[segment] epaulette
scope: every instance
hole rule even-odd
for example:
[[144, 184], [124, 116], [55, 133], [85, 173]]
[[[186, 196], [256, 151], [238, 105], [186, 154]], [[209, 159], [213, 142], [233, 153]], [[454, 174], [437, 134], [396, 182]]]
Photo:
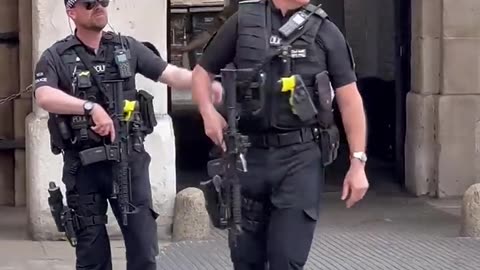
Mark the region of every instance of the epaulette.
[[321, 4], [318, 6], [316, 6], [312, 4], [307, 4], [309, 5], [304, 6], [304, 9], [312, 13], [312, 12], [319, 16], [323, 19], [327, 19], [328, 18], [328, 14], [321, 8]]
[[65, 38], [56, 42], [54, 45], [55, 48], [56, 46], [56, 50], [59, 55], [62, 55], [65, 51], [74, 46], [81, 44], [73, 35], [70, 35]]

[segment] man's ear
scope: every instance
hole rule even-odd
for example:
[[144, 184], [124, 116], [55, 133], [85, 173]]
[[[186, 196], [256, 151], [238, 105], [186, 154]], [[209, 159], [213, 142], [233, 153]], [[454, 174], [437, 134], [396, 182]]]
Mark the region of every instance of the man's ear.
[[75, 18], [75, 11], [71, 9], [67, 9], [66, 12], [67, 12], [67, 16], [71, 19], [74, 20]]

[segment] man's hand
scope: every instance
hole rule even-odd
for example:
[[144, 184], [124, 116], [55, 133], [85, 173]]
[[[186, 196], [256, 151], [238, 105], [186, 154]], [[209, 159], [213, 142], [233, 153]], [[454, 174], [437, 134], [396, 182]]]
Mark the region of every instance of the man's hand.
[[212, 102], [215, 104], [219, 104], [222, 102], [223, 96], [223, 88], [221, 84], [217, 81], [213, 81], [212, 86]]
[[221, 146], [224, 151], [226, 150], [226, 146], [223, 140], [223, 130], [228, 126], [225, 120], [222, 116], [213, 106], [210, 106], [200, 111], [203, 119], [205, 132], [208, 137], [218, 146]]
[[95, 104], [91, 112], [92, 119], [95, 125], [95, 126], [91, 127], [92, 130], [101, 136], [106, 136], [110, 134], [111, 139], [112, 143], [115, 139], [115, 130], [114, 126], [113, 121], [103, 108], [103, 107], [98, 104]]
[[350, 167], [345, 177], [344, 182], [342, 195], [341, 199], [346, 200], [346, 207], [350, 208], [364, 197], [369, 187], [369, 183], [366, 176], [364, 166], [359, 160], [353, 159]]

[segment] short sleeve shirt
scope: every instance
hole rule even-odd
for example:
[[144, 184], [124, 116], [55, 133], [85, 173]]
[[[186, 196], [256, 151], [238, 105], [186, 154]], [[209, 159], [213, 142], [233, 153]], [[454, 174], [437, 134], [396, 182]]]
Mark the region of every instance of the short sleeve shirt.
[[[327, 19], [323, 23], [317, 35], [316, 40], [317, 44], [325, 51], [327, 61], [326, 65], [329, 72], [332, 85], [335, 89], [346, 85], [356, 81], [353, 59], [351, 50], [342, 33], [334, 23]], [[216, 33], [205, 49], [204, 53], [199, 61], [199, 65], [212, 74], [218, 74], [222, 68], [233, 61], [235, 54], [238, 31], [237, 25], [238, 19], [238, 13], [234, 13]], [[272, 6], [272, 27], [280, 26], [287, 21], [293, 13], [292, 11], [284, 17], [278, 9]]]

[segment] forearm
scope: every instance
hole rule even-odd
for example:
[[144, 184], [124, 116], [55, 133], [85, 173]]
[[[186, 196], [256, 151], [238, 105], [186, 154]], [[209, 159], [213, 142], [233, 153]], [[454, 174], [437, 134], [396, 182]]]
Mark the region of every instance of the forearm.
[[361, 102], [356, 102], [342, 111], [343, 123], [347, 138], [349, 147], [351, 153], [356, 152], [365, 152], [366, 148], [366, 120], [364, 110]]
[[198, 105], [199, 110], [201, 114], [205, 111], [213, 107], [213, 104], [210, 95], [210, 89], [212, 78], [209, 74], [205, 69], [198, 65], [197, 65], [192, 72], [193, 76], [192, 97], [193, 101]]
[[169, 64], [164, 72], [159, 79], [159, 81], [164, 83], [176, 90], [190, 90], [192, 87], [192, 71], [173, 65]]
[[83, 105], [85, 102], [85, 100], [79, 99], [68, 94], [63, 91], [48, 86], [44, 86], [37, 89], [36, 92], [35, 99], [38, 106], [47, 111], [52, 113], [59, 114], [82, 115], [84, 114]]
[[367, 132], [366, 119], [362, 98], [353, 84], [337, 90], [337, 100], [341, 114], [344, 127], [347, 139], [349, 145], [350, 153], [357, 152], [366, 152], [366, 136]]

